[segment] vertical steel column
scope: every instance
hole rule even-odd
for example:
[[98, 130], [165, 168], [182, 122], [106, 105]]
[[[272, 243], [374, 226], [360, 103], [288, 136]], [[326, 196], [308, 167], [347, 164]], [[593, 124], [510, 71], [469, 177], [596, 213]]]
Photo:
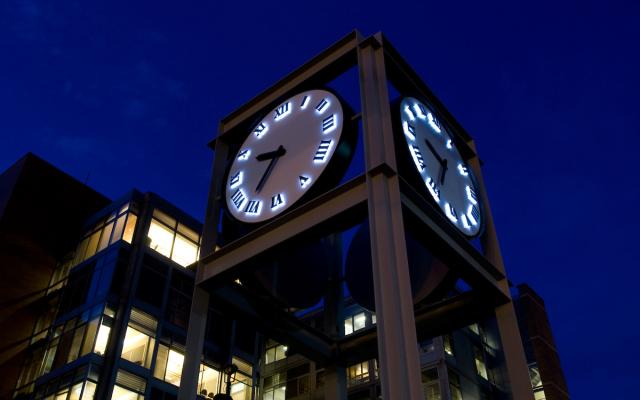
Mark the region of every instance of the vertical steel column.
[[[339, 337], [343, 331], [340, 328], [343, 316], [342, 267], [342, 240], [340, 234], [332, 234], [328, 239], [332, 250], [330, 262], [328, 266], [330, 279], [325, 296], [324, 327], [325, 333], [332, 337]], [[324, 396], [324, 400], [347, 400], [347, 389], [346, 370], [343, 365], [339, 365], [334, 361], [329, 365], [325, 365], [325, 373]]]
[[[508, 383], [514, 399], [521, 400], [534, 400], [528, 369], [513, 303], [511, 301], [494, 309], [505, 359]], [[485, 257], [504, 274], [505, 268], [501, 253], [496, 231], [478, 157], [474, 157], [469, 162], [478, 181], [481, 199], [484, 205], [485, 232], [481, 238]], [[506, 278], [497, 282], [507, 295], [510, 289]], [[476, 152], [475, 143], [470, 140], [469, 145]]]
[[364, 134], [365, 160], [366, 164], [371, 249], [377, 322], [379, 362], [382, 399], [418, 400], [423, 398], [415, 322], [402, 214], [399, 181], [396, 170], [393, 133], [390, 113], [382, 38], [379, 34], [361, 43], [358, 50], [358, 58]]
[[[190, 313], [185, 355], [178, 395], [178, 400], [192, 400], [196, 398], [200, 363], [205, 337], [210, 296], [206, 290], [195, 284]], [[217, 239], [217, 231], [220, 209], [221, 183], [223, 177], [228, 151], [228, 145], [219, 139], [216, 143], [213, 167], [204, 226], [202, 234], [200, 253], [200, 259], [214, 252]], [[196, 282], [200, 281], [201, 270], [199, 264], [196, 273]]]

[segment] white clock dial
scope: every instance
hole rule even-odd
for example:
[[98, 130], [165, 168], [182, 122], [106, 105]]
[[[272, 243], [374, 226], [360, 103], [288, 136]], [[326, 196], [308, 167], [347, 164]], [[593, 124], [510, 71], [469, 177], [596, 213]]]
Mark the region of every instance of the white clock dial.
[[444, 124], [441, 124], [436, 113], [426, 105], [414, 98], [409, 97], [402, 100], [400, 107], [402, 130], [414, 164], [421, 176], [431, 196], [452, 224], [467, 236], [475, 236], [480, 232], [483, 222], [482, 209], [475, 180], [471, 171], [461, 156]]
[[284, 101], [271, 111], [253, 128], [237, 153], [229, 170], [226, 185], [226, 202], [228, 211], [239, 221], [252, 223], [265, 221], [281, 213], [295, 203], [313, 186], [329, 163], [340, 141], [343, 129], [343, 111], [340, 102], [332, 93], [322, 90], [311, 90], [299, 94]]

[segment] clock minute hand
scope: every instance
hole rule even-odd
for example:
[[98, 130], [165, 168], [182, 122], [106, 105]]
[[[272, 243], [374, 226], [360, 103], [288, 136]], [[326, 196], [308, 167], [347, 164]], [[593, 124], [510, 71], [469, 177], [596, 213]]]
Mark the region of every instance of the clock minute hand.
[[446, 163], [446, 159], [441, 158], [431, 143], [427, 140], [425, 140], [426, 143], [429, 149], [441, 165], [445, 165]]
[[257, 186], [255, 191], [256, 193], [260, 192], [266, 181], [269, 176], [274, 168], [276, 163], [278, 159], [286, 153], [286, 149], [281, 145], [280, 145], [277, 150], [270, 152], [260, 154], [255, 158], [259, 161], [271, 160], [268, 166], [260, 180]]

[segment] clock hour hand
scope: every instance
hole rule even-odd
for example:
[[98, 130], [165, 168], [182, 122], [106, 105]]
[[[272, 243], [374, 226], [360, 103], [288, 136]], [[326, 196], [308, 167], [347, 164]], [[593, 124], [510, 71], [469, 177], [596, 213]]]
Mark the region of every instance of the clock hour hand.
[[271, 160], [268, 166], [260, 180], [256, 188], [255, 192], [258, 193], [262, 188], [266, 182], [267, 179], [273, 170], [278, 159], [286, 153], [286, 149], [281, 145], [280, 145], [277, 150], [261, 154], [255, 157], [259, 161]]
[[445, 175], [448, 168], [447, 164], [448, 162], [446, 158], [444, 159], [439, 155], [431, 143], [427, 140], [425, 140], [426, 143], [429, 149], [440, 164], [441, 165], [440, 174], [440, 178], [439, 180], [441, 185], [445, 184], [444, 183]]
[[274, 151], [268, 152], [260, 154], [256, 156], [256, 160], [261, 161], [263, 161], [280, 157], [286, 154], [286, 149], [281, 145]]
[[444, 159], [444, 161], [442, 165], [441, 164], [440, 177], [440, 184], [443, 185], [444, 185], [445, 175], [448, 168], [447, 163], [448, 165], [447, 159]]

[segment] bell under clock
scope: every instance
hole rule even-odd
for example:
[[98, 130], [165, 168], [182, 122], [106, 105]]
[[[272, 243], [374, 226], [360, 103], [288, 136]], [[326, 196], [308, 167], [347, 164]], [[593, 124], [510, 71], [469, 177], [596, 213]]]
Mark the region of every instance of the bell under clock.
[[467, 236], [472, 237], [479, 234], [483, 225], [482, 205], [478, 196], [477, 184], [472, 172], [460, 154], [445, 124], [441, 123], [436, 113], [428, 106], [415, 98], [407, 97], [402, 100], [400, 107], [400, 116], [404, 137], [413, 162], [433, 200], [446, 216], [449, 221], [461, 232]]
[[314, 186], [328, 166], [339, 144], [344, 128], [344, 117], [343, 108], [336, 95], [324, 90], [309, 90], [298, 94], [286, 100], [269, 112], [253, 128], [240, 147], [228, 171], [225, 186], [225, 196], [227, 209], [234, 218], [245, 223], [255, 223], [267, 221], [288, 209]]

